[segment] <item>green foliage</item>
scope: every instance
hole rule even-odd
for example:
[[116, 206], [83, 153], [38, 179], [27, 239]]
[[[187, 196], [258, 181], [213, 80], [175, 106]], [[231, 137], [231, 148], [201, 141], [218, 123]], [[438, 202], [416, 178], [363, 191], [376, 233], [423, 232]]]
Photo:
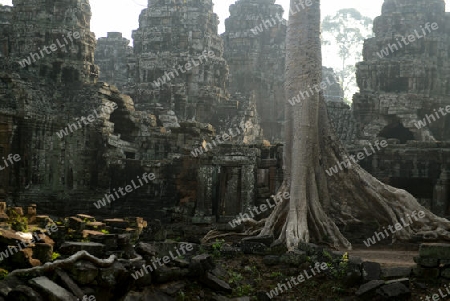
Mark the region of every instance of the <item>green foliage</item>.
[[183, 291], [179, 291], [176, 298], [176, 301], [184, 301], [186, 300], [186, 296], [184, 292]]
[[221, 256], [221, 250], [222, 246], [225, 241], [224, 239], [218, 240], [220, 239], [216, 239], [216, 241], [212, 244], [213, 254], [212, 252], [213, 257], [217, 258]]
[[54, 252], [52, 254], [52, 259], [51, 260], [53, 261], [60, 257], [62, 255], [58, 254], [60, 253]]
[[323, 250], [323, 256], [328, 260], [331, 262], [333, 261], [332, 255], [326, 250]]
[[102, 232], [104, 234], [110, 234], [110, 232], [108, 230], [104, 229], [103, 229], [99, 232]]
[[278, 278], [283, 276], [284, 275], [280, 272], [273, 272], [268, 276], [271, 278]]
[[244, 284], [246, 285], [238, 286], [235, 290], [235, 292], [238, 297], [247, 296], [251, 295], [254, 293], [254, 289], [252, 285], [248, 284]]
[[12, 230], [24, 232], [28, 232], [28, 219], [25, 217], [20, 216], [15, 210], [11, 209], [9, 209], [7, 214], [9, 218], [8, 219], [7, 224], [8, 222], [11, 226]]
[[229, 284], [236, 284], [242, 282], [244, 280], [244, 276], [243, 278], [242, 274], [234, 272], [229, 272], [230, 279], [229, 280]]
[[4, 280], [7, 276], [9, 272], [7, 270], [3, 269], [0, 268], [0, 280]]
[[339, 279], [343, 278], [346, 274], [348, 269], [348, 252], [344, 253], [342, 257], [339, 261], [339, 263], [335, 266], [331, 264], [327, 264], [329, 268], [331, 274], [334, 278]]

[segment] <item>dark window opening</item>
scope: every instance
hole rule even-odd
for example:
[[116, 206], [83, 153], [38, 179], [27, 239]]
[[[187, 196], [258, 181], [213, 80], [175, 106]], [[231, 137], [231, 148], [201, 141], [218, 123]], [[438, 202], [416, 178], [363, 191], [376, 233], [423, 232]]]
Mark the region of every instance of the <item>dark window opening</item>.
[[135, 159], [135, 156], [136, 154], [132, 152], [125, 152], [126, 158], [129, 159]]
[[395, 123], [387, 126], [379, 133], [379, 136], [382, 137], [389, 139], [389, 138], [393, 138], [397, 139], [401, 142], [400, 143], [404, 144], [409, 140], [414, 140], [414, 136], [412, 132], [408, 129], [404, 127], [401, 123]]

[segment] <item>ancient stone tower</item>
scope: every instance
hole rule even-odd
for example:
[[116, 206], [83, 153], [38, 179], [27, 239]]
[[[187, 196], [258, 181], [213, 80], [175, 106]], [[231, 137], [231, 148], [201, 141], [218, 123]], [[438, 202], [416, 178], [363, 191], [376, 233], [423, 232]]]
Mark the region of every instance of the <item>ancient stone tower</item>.
[[36, 75], [50, 79], [56, 82], [95, 82], [98, 75], [98, 71], [94, 64], [95, 36], [90, 30], [90, 24], [91, 12], [89, 2], [85, 0], [39, 0], [35, 1], [19, 0], [13, 0], [14, 8], [12, 12], [12, 19], [14, 36], [10, 37], [10, 44], [9, 55], [14, 58], [21, 67]]
[[100, 37], [97, 42], [97, 46], [95, 52], [95, 62], [100, 68], [99, 80], [114, 84], [121, 90], [127, 84], [128, 80], [129, 69], [127, 64], [128, 58], [132, 55], [133, 51], [131, 46], [129, 46], [130, 41], [122, 36], [122, 33], [118, 32], [108, 32], [107, 37]]
[[212, 0], [175, 0], [169, 1], [158, 0], [149, 2], [148, 8], [144, 9], [139, 18], [139, 28], [133, 32], [134, 50], [135, 56], [128, 65], [130, 69], [129, 77], [133, 79], [134, 84], [123, 91], [132, 95], [138, 109], [152, 109], [155, 103], [160, 103], [166, 108], [173, 110], [179, 119], [193, 119], [203, 122], [215, 122], [213, 115], [216, 111], [218, 105], [226, 103], [229, 98], [225, 88], [228, 77], [228, 67], [226, 62], [223, 58], [223, 43], [217, 32], [218, 28], [218, 17], [213, 11]]
[[385, 0], [381, 15], [375, 19], [373, 28], [375, 36], [365, 41], [363, 51], [363, 61], [357, 64], [357, 81], [360, 91], [353, 96], [353, 114], [359, 125], [358, 141], [363, 143], [372, 142], [382, 137], [388, 139], [389, 147], [364, 161], [360, 164], [379, 179], [396, 187], [408, 190], [425, 206], [440, 216], [450, 216], [450, 168], [448, 164], [450, 156], [450, 118], [446, 107], [450, 105], [450, 65], [449, 61], [450, 37], [449, 25], [450, 15], [445, 12], [445, 3], [441, 0]]
[[[353, 103], [355, 116], [362, 126], [361, 131], [363, 139], [372, 139], [378, 136], [389, 138], [395, 138], [404, 144], [407, 140], [428, 141], [437, 140], [441, 141], [450, 139], [450, 116], [444, 116], [437, 110], [450, 104], [450, 79], [449, 42], [450, 34], [449, 27], [450, 15], [445, 12], [445, 4], [443, 0], [388, 0], [383, 3], [382, 15], [375, 19], [373, 28], [375, 36], [364, 43], [363, 55], [364, 61], [357, 65], [357, 80], [360, 91], [354, 97]], [[425, 119], [426, 125], [417, 127], [417, 121]], [[436, 110], [439, 115], [434, 115]]]
[[229, 87], [230, 93], [240, 93], [244, 95], [249, 95], [253, 93], [256, 100], [257, 111], [260, 117], [260, 122], [265, 138], [273, 142], [282, 140], [284, 115], [284, 86], [285, 52], [286, 20], [282, 19], [283, 11], [282, 5], [274, 4], [276, 0], [240, 0], [230, 6], [230, 16], [225, 22], [226, 31], [222, 36], [225, 46], [225, 57], [230, 67], [230, 83]]

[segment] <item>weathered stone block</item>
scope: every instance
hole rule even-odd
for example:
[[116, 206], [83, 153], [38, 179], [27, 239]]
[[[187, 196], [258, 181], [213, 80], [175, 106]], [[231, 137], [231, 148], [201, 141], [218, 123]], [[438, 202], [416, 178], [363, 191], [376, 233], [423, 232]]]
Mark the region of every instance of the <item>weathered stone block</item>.
[[53, 246], [49, 244], [43, 243], [36, 243], [34, 247], [33, 248], [33, 258], [37, 259], [43, 264], [52, 260], [53, 248]]
[[413, 274], [418, 278], [432, 282], [435, 282], [437, 278], [438, 278], [440, 274], [440, 270], [437, 268], [429, 268], [415, 267], [413, 270]]
[[98, 268], [91, 263], [91, 262], [82, 260], [84, 261], [79, 261], [77, 262], [70, 268], [69, 272], [72, 277], [74, 281], [81, 285], [96, 284], [98, 284], [93, 282], [96, 278], [99, 272]]
[[197, 276], [199, 276], [203, 275], [207, 272], [212, 270], [215, 268], [215, 264], [213, 260], [211, 255], [207, 254], [200, 254], [202, 255], [197, 255], [192, 258], [190, 262], [189, 268], [190, 274]]
[[86, 223], [81, 219], [77, 217], [70, 217], [69, 220], [69, 225], [68, 223], [69, 228], [74, 230], [78, 232], [80, 232], [84, 230], [85, 229], [85, 225]]
[[101, 258], [104, 256], [105, 246], [104, 244], [89, 242], [64, 242], [61, 247], [60, 246], [59, 252], [64, 255], [72, 255], [79, 251], [83, 250], [94, 256]]
[[45, 299], [51, 301], [77, 301], [76, 297], [65, 289], [53, 282], [45, 276], [34, 278], [29, 281], [30, 285], [34, 287], [37, 291], [41, 292], [45, 295]]
[[263, 258], [263, 263], [267, 266], [274, 266], [280, 264], [280, 256], [274, 255], [268, 255]]
[[363, 262], [361, 267], [362, 271], [363, 280], [366, 281], [376, 280], [380, 280], [381, 276], [381, 266], [379, 263], [373, 262]]
[[398, 282], [385, 285], [376, 290], [376, 293], [382, 296], [382, 297], [390, 299], [395, 298], [408, 298], [411, 294], [411, 292], [408, 287], [407, 287], [401, 283]]
[[106, 219], [102, 221], [107, 225], [107, 226], [121, 229], [125, 229], [129, 227], [129, 222], [123, 219], [120, 219], [116, 218], [114, 219]]
[[381, 274], [382, 278], [386, 280], [390, 280], [396, 278], [406, 278], [410, 276], [412, 272], [413, 267], [384, 267], [386, 268], [382, 268]]
[[[18, 285], [18, 286], [11, 290], [9, 294], [8, 295], [8, 300], [18, 300], [37, 301], [44, 301], [42, 298], [36, 291], [29, 287], [24, 285]], [[1, 298], [4, 300], [6, 299]]]
[[221, 280], [210, 273], [207, 273], [207, 274], [199, 279], [200, 281], [201, 282], [210, 288], [216, 291], [222, 291], [226, 293], [231, 293], [232, 291], [231, 286], [230, 288], [229, 284], [222, 280]]
[[442, 259], [446, 259], [446, 260], [450, 259], [450, 244], [438, 243], [422, 243], [419, 250], [419, 255], [421, 259], [421, 260], [427, 258]]
[[356, 293], [357, 296], [363, 298], [363, 299], [367, 299], [375, 293], [376, 289], [383, 285], [384, 285], [385, 282], [382, 280], [372, 280], [360, 286]]

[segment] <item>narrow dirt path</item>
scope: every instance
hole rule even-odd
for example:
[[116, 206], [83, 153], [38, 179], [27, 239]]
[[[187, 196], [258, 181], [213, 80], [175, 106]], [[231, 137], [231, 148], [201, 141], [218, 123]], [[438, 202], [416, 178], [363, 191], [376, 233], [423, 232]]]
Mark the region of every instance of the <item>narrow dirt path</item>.
[[380, 263], [382, 267], [406, 267], [415, 266], [413, 258], [418, 256], [418, 251], [392, 250], [394, 249], [362, 249], [356, 248], [355, 250], [349, 251], [349, 256], [356, 256], [361, 258], [364, 260]]

